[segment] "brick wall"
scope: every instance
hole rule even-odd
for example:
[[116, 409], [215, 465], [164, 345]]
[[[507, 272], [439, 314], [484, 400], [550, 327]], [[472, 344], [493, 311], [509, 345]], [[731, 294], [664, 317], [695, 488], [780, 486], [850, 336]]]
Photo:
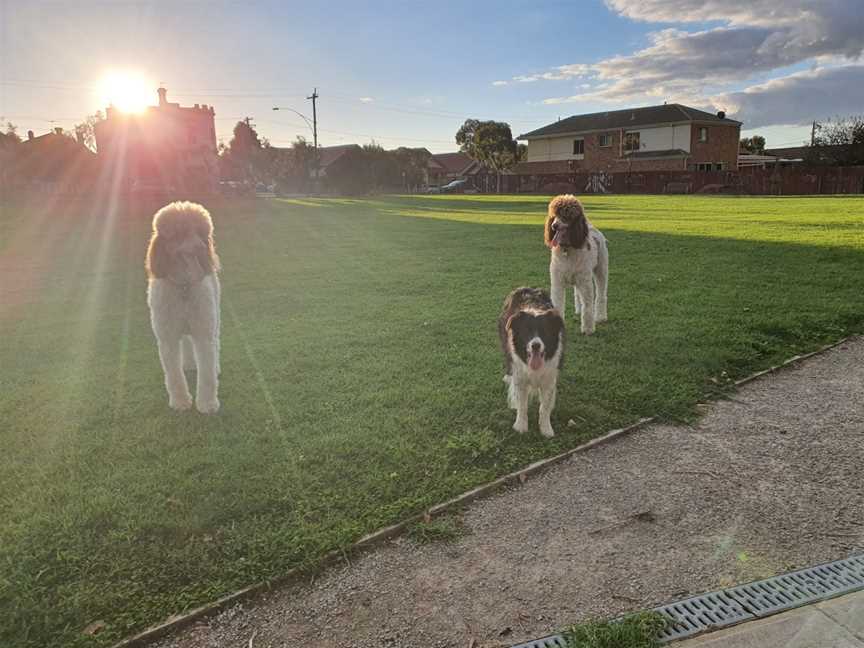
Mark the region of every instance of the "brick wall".
[[[723, 163], [726, 170], [737, 170], [737, 163], [740, 135], [740, 128], [737, 124], [723, 125], [703, 125], [693, 124], [691, 131], [691, 156], [689, 160], [689, 164], [710, 163]], [[707, 128], [708, 138], [706, 142], [699, 142], [699, 128]]]

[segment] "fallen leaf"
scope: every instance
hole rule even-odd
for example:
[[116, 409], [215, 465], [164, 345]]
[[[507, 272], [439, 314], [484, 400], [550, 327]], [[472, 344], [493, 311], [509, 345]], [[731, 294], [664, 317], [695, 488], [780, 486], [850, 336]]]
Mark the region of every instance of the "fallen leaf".
[[96, 635], [106, 627], [105, 622], [100, 620], [94, 622], [89, 625], [83, 630], [83, 634], [90, 636]]

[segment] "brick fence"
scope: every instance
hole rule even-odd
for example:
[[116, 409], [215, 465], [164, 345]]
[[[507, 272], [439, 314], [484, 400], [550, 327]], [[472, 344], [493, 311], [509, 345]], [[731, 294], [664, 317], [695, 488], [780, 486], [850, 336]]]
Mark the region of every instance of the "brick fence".
[[790, 166], [770, 168], [746, 168], [736, 171], [699, 172], [695, 171], [653, 171], [622, 173], [606, 172], [532, 175], [522, 174], [504, 176], [502, 190], [514, 193], [644, 193], [651, 194], [674, 193], [717, 193], [763, 195], [860, 194], [864, 194], [864, 166], [844, 167]]

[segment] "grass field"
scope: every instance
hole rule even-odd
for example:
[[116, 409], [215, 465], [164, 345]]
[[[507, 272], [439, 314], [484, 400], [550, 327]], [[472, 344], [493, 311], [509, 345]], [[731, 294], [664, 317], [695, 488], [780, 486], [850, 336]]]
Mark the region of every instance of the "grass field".
[[[222, 411], [214, 417], [169, 411], [146, 305], [143, 257], [149, 232], [149, 214], [76, 205], [1, 209], [0, 231], [0, 646], [104, 646], [165, 617], [299, 565], [313, 565], [322, 554], [479, 483], [646, 415], [690, 418], [697, 403], [732, 379], [856, 330], [864, 326], [864, 200], [859, 198], [585, 197], [588, 213], [610, 240], [609, 321], [592, 337], [576, 336], [572, 310], [567, 313], [572, 334], [553, 421], [559, 436], [549, 442], [540, 437], [533, 408], [529, 435], [516, 435], [505, 401], [495, 323], [503, 297], [516, 285], [548, 285], [548, 254], [542, 243], [543, 197], [434, 196], [353, 200], [273, 200], [212, 208], [223, 266]], [[95, 620], [106, 625], [94, 638], [81, 633]]]

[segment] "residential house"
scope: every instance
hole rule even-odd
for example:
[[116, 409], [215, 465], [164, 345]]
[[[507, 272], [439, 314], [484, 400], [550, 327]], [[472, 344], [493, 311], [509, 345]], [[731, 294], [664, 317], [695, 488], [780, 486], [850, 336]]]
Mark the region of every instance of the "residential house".
[[218, 160], [213, 108], [204, 104], [187, 107], [167, 101], [167, 89], [158, 88], [158, 105], [149, 107], [141, 114], [123, 112], [111, 106], [107, 108], [105, 120], [96, 124], [95, 133], [98, 154], [113, 176], [134, 191], [138, 188], [158, 190], [176, 190], [210, 192], [218, 189]]
[[575, 173], [647, 171], [712, 171], [737, 169], [741, 122], [726, 118], [722, 111], [714, 114], [679, 104], [664, 105], [635, 108], [573, 116], [521, 135], [517, 139], [528, 141], [527, 160], [515, 166], [516, 173], [537, 175]]
[[68, 194], [83, 193], [91, 188], [97, 183], [99, 176], [99, 164], [96, 155], [79, 141], [64, 134], [62, 128], [59, 127], [48, 133], [38, 136], [28, 130], [27, 139], [7, 151], [10, 170], [4, 173], [4, 184], [14, 190], [34, 191], [45, 194]]
[[492, 171], [466, 154], [460, 151], [451, 153], [435, 154], [429, 158], [428, 167], [428, 185], [433, 186], [440, 186], [455, 180], [466, 180], [470, 186], [479, 191], [488, 192], [495, 190], [495, 176]]

